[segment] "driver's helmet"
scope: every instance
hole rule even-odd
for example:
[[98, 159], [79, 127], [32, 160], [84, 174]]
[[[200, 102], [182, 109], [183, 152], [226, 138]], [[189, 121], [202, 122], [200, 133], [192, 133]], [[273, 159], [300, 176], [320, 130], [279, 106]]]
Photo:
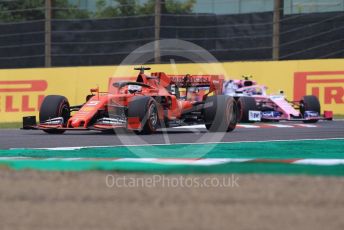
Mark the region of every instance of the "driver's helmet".
[[143, 91], [142, 90], [142, 86], [138, 85], [128, 85], [128, 89], [129, 93], [133, 94], [134, 93]]
[[230, 81], [225, 81], [223, 85], [223, 94], [227, 95], [231, 95], [232, 96], [236, 94], [236, 90], [239, 88], [237, 84], [234, 84], [236, 83], [232, 80], [228, 80]]

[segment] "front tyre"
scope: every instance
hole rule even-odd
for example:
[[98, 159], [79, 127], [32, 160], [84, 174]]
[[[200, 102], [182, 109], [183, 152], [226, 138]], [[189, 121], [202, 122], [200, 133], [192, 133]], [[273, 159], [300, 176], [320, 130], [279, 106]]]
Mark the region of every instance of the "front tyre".
[[258, 110], [256, 102], [254, 98], [252, 97], [240, 97], [237, 102], [238, 110], [238, 122], [251, 123], [253, 122], [249, 120], [249, 111], [251, 110], [256, 111]]
[[159, 126], [158, 105], [156, 101], [151, 97], [147, 96], [138, 96], [133, 98], [133, 100], [129, 103], [128, 108], [128, 118], [138, 118], [140, 122], [141, 126], [141, 128], [136, 132], [139, 134], [150, 134], [155, 132]]
[[[307, 111], [316, 112], [320, 115], [321, 108], [320, 105], [319, 99], [315, 96], [311, 95], [307, 95], [302, 98], [300, 105], [300, 112], [304, 118], [306, 110]], [[318, 119], [311, 119], [313, 120], [308, 120], [302, 121], [305, 123], [314, 123], [318, 122]]]
[[236, 101], [231, 97], [224, 95], [218, 95], [216, 96], [208, 97], [206, 100], [203, 111], [204, 119], [206, 127], [210, 132], [229, 132], [234, 130], [236, 126], [237, 122], [237, 108]]
[[[65, 123], [67, 122], [70, 117], [70, 106], [68, 100], [64, 96], [56, 95], [49, 95], [44, 98], [44, 99], [41, 105], [39, 113], [39, 117], [40, 123], [42, 123], [50, 119], [56, 118], [58, 117], [62, 117]], [[52, 129], [48, 129], [43, 131], [50, 134], [61, 134], [65, 132], [65, 130]]]

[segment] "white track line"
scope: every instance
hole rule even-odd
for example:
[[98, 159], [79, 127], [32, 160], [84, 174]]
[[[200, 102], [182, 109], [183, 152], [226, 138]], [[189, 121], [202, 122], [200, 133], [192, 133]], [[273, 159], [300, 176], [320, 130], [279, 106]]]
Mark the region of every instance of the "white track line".
[[214, 165], [228, 163], [232, 162], [236, 162], [236, 163], [249, 161], [254, 159], [246, 158], [214, 158], [194, 159], [185, 159], [181, 158], [177, 159], [159, 158], [122, 158], [120, 159], [116, 159], [112, 161], [117, 162], [127, 162], [146, 163], [167, 164], [176, 164], [197, 165]]
[[[175, 129], [198, 129], [205, 128], [205, 125], [192, 125], [190, 126], [184, 126], [172, 127]], [[258, 125], [253, 125], [243, 124], [239, 124], [235, 127], [244, 128], [260, 128], [260, 126]]]
[[0, 157], [0, 160], [18, 160], [25, 159], [29, 159], [32, 157], [22, 157], [17, 156], [13, 157]]
[[82, 158], [64, 158], [60, 160], [64, 161], [75, 161], [82, 160]]
[[205, 128], [205, 125], [192, 125], [188, 126], [183, 126], [173, 127], [175, 129], [181, 128], [180, 129], [182, 128], [189, 129], [194, 129]]
[[327, 166], [333, 165], [337, 165], [344, 164], [344, 159], [300, 159], [302, 160], [298, 160], [292, 163], [297, 164], [315, 165], [329, 165]]
[[294, 124], [294, 125], [302, 127], [312, 128], [319, 127], [317, 125], [305, 124]]
[[11, 148], [8, 150], [66, 150], [64, 151], [71, 150], [78, 150], [86, 148], [105, 148], [126, 147], [132, 147], [159, 146], [180, 145], [194, 145], [215, 144], [223, 144], [250, 143], [255, 143], [276, 142], [283, 142], [304, 141], [316, 141], [337, 140], [344, 140], [344, 138], [317, 138], [313, 139], [289, 139], [285, 140], [281, 139], [275, 140], [271, 140], [249, 141], [241, 141], [219, 142], [213, 142], [191, 143], [185, 143], [155, 144], [127, 145], [121, 145], [99, 146], [87, 146], [67, 147], [63, 147], [41, 148]]
[[[256, 162], [260, 162], [261, 159], [257, 158], [214, 158], [192, 159], [185, 159], [181, 158], [177, 159], [151, 158], [124, 158], [114, 159], [108, 158], [110, 159], [100, 159], [99, 161], [118, 162], [129, 163], [150, 163], [164, 165], [193, 165], [204, 166], [219, 165], [229, 163]], [[313, 165], [324, 166], [344, 165], [344, 159], [301, 159], [285, 164]], [[68, 162], [73, 161], [97, 161], [99, 160], [95, 158], [41, 158], [27, 157], [23, 158], [13, 157], [4, 157], [0, 158], [0, 162], [3, 161], [31, 160], [46, 161], [66, 161]], [[280, 163], [277, 161], [273, 161], [270, 163]], [[283, 164], [283, 161], [279, 162]]]
[[[308, 128], [312, 128], [317, 127], [319, 126], [308, 124], [295, 124], [291, 125], [279, 124], [269, 124], [265, 123], [262, 125], [267, 126], [269, 126], [277, 128], [294, 128], [297, 126]], [[188, 126], [183, 126], [173, 127], [173, 129], [203, 129], [206, 127], [203, 125], [190, 125]], [[239, 124], [235, 127], [242, 128], [261, 128], [261, 126], [259, 125], [240, 124]]]
[[260, 128], [260, 126], [256, 125], [252, 125], [242, 124], [238, 124], [237, 127], [242, 128]]
[[[81, 147], [54, 147], [54, 150], [60, 150], [64, 151], [73, 150], [79, 150], [85, 148], [84, 146], [79, 146]], [[46, 149], [44, 148], [32, 148], [35, 149]], [[94, 146], [89, 146], [92, 147], [96, 147]]]
[[279, 128], [293, 128], [296, 126], [289, 125], [275, 124], [265, 124], [265, 125]]

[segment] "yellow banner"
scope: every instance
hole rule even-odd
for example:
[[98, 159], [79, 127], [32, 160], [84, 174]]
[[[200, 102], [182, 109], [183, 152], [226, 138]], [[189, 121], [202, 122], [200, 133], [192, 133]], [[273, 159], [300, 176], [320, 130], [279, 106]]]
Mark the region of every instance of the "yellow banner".
[[[154, 65], [150, 65], [153, 72], [165, 72], [169, 74], [224, 74], [227, 79], [238, 79], [243, 75], [252, 75], [254, 80], [261, 84], [268, 86], [270, 93], [278, 92], [282, 89], [290, 100], [297, 100], [304, 95], [308, 95], [313, 94], [318, 96], [321, 102], [322, 110], [331, 110], [336, 114], [344, 114], [344, 59], [334, 59], [330, 60], [322, 60], [263, 62], [231, 62], [212, 64], [197, 63], [193, 64], [180, 64], [174, 65], [168, 64]], [[14, 122], [21, 121], [23, 116], [35, 115], [38, 116], [39, 107], [45, 95], [62, 95], [68, 98], [71, 105], [76, 105], [81, 104], [85, 101], [86, 95], [90, 94], [89, 89], [99, 86], [101, 91], [107, 91], [109, 83], [112, 78], [128, 77], [137, 75], [137, 71], [133, 71], [133, 66], [102, 66], [98, 67], [84, 67], [50, 68], [0, 70], [0, 122]]]

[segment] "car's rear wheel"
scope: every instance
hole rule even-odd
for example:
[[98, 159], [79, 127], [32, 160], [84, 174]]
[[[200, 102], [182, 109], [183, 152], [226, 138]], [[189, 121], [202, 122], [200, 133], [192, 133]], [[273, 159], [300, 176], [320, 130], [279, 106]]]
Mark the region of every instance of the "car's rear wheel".
[[252, 110], [256, 111], [258, 110], [256, 102], [254, 98], [252, 97], [240, 97], [237, 102], [238, 110], [238, 122], [245, 122], [243, 123], [253, 122], [249, 120], [249, 111]]
[[[308, 95], [303, 97], [300, 103], [300, 112], [304, 118], [305, 114], [305, 112], [308, 111], [316, 112], [320, 115], [321, 108], [320, 105], [319, 99], [315, 96], [311, 95]], [[315, 123], [319, 120], [317, 119], [314, 119], [310, 120], [305, 120], [304, 123]]]
[[129, 103], [128, 110], [128, 118], [138, 118], [141, 124], [141, 129], [135, 131], [139, 134], [149, 134], [154, 133], [159, 126], [158, 104], [157, 103], [152, 97], [146, 96], [137, 96], [139, 97], [134, 97], [132, 101]]
[[204, 119], [206, 127], [210, 132], [229, 132], [234, 130], [236, 126], [237, 122], [237, 108], [236, 101], [231, 97], [224, 95], [219, 95], [217, 96], [208, 97], [206, 100], [203, 111]]
[[[56, 95], [50, 95], [45, 97], [42, 103], [40, 108], [39, 117], [40, 123], [42, 123], [48, 120], [53, 118], [62, 117], [65, 123], [67, 122], [70, 116], [70, 106], [68, 100], [64, 96]], [[65, 132], [65, 130], [53, 129], [47, 129], [42, 131], [52, 134], [61, 134]]]

